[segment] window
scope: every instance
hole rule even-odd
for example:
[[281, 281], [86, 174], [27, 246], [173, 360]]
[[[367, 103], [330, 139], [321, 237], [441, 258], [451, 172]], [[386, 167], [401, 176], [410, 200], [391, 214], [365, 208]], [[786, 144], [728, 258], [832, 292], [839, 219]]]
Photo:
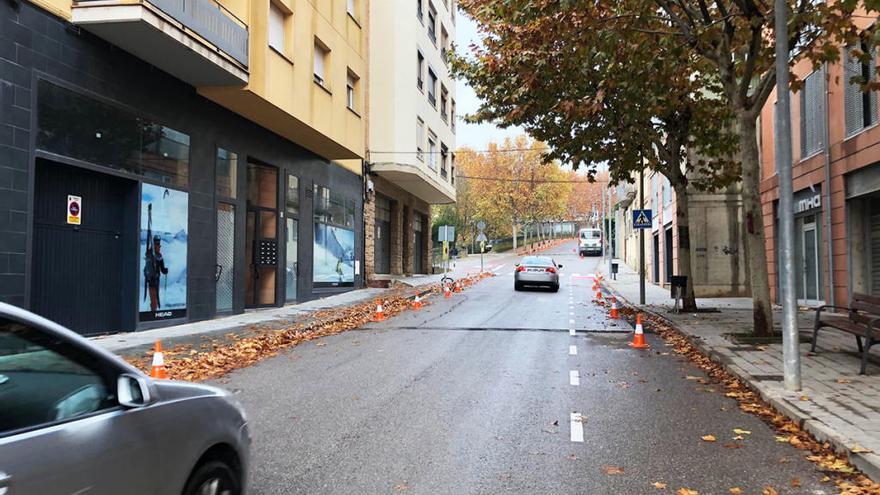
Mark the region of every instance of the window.
[[456, 0], [451, 0], [450, 12], [450, 16], [453, 24], [455, 24], [455, 14], [457, 6], [456, 5]]
[[420, 22], [423, 22], [423, 0], [416, 0], [417, 6], [417, 17]]
[[671, 185], [668, 179], [664, 178], [664, 181], [662, 186], [662, 190], [663, 206], [667, 206], [671, 203], [672, 199], [672, 194]]
[[804, 87], [800, 92], [800, 113], [801, 155], [802, 159], [823, 150], [825, 114], [824, 109], [823, 72], [817, 71], [809, 75], [804, 82]]
[[420, 118], [417, 119], [416, 136], [416, 144], [417, 154], [416, 152], [417, 159], [424, 161], [423, 151], [424, 141], [424, 121]]
[[445, 87], [441, 83], [441, 93], [440, 110], [441, 118], [444, 122], [448, 122], [447, 111], [447, 107], [448, 93]]
[[190, 137], [186, 134], [130, 113], [117, 107], [53, 84], [41, 79], [38, 83], [38, 113], [36, 144], [38, 149], [123, 171], [169, 185], [184, 187], [188, 185]]
[[432, 42], [436, 45], [437, 38], [436, 33], [436, 17], [437, 13], [432, 3], [429, 2], [428, 23], [428, 35]]
[[349, 70], [347, 76], [347, 83], [346, 87], [347, 91], [347, 105], [350, 110], [357, 111], [357, 90], [359, 79], [354, 73]]
[[355, 249], [355, 235], [354, 231], [356, 203], [353, 198], [319, 185], [314, 184], [314, 230], [313, 283], [315, 287], [329, 287], [352, 286], [354, 281]]
[[448, 64], [448, 53], [449, 36], [447, 31], [445, 27], [444, 28], [441, 23], [441, 57], [444, 64]]
[[442, 178], [447, 178], [448, 174], [447, 167], [447, 163], [448, 149], [445, 145], [441, 143], [441, 152], [440, 173]]
[[83, 350], [45, 332], [11, 320], [0, 319], [0, 375], [3, 379], [3, 406], [0, 410], [0, 435], [11, 431], [25, 429], [81, 417], [116, 406], [115, 385], [110, 378], [114, 370]]
[[455, 155], [454, 153], [450, 155], [450, 180], [451, 184], [455, 185]]
[[417, 51], [417, 86], [419, 90], [423, 90], [423, 85], [424, 63], [425, 59], [421, 51]]
[[236, 153], [218, 147], [216, 161], [216, 194], [221, 197], [234, 199], [236, 198], [238, 159]]
[[455, 132], [456, 122], [455, 101], [451, 99], [450, 114], [450, 123], [452, 131]]
[[[857, 47], [851, 46], [846, 48], [844, 70], [845, 68], [845, 119], [846, 135], [851, 136], [872, 125], [877, 121], [877, 91], [863, 92], [859, 84], [854, 84], [851, 80], [854, 76], [865, 81], [873, 81], [876, 76], [876, 53], [870, 51], [870, 61], [865, 63], [850, 54]], [[868, 52], [867, 46], [863, 44], [858, 49], [864, 52]]]
[[287, 14], [275, 3], [270, 1], [269, 6], [269, 19], [268, 40], [270, 47], [281, 54], [285, 54], [285, 34], [284, 32]]
[[347, 13], [353, 18], [357, 19], [357, 9], [356, 0], [347, 0]]
[[315, 82], [327, 88], [326, 75], [326, 67], [328, 63], [329, 53], [330, 50], [323, 45], [323, 44], [316, 40], [315, 44], [314, 63], [314, 78]]
[[436, 164], [437, 152], [436, 148], [437, 138], [435, 134], [429, 130], [428, 135], [428, 163], [429, 169], [436, 170]]
[[433, 71], [430, 67], [428, 70], [428, 99], [432, 107], [436, 108], [436, 94], [437, 77]]

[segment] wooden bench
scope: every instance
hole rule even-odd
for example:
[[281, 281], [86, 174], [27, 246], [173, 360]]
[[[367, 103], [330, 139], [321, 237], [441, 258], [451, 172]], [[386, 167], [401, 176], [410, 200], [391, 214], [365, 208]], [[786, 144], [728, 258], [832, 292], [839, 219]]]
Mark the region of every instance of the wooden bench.
[[[871, 346], [880, 341], [880, 297], [859, 293], [854, 293], [849, 307], [825, 305], [816, 309], [811, 352], [815, 352], [816, 348], [818, 332], [820, 328], [832, 328], [855, 335], [859, 352], [863, 354], [860, 374], [865, 374]], [[836, 309], [848, 311], [848, 317], [827, 315], [823, 318], [822, 313], [828, 309]], [[861, 339], [865, 339], [864, 346]]]

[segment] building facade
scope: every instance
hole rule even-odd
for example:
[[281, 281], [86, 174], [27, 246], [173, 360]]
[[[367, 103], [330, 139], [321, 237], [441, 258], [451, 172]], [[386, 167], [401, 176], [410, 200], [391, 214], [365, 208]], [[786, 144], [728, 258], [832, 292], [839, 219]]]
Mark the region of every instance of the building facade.
[[[726, 190], [708, 193], [689, 188], [689, 230], [691, 249], [691, 264], [694, 292], [697, 297], [726, 297], [747, 296], [749, 292], [742, 252], [741, 213], [741, 198], [736, 185]], [[644, 170], [644, 204], [641, 203], [638, 176], [633, 185], [626, 185], [617, 195], [623, 199], [619, 203], [617, 222], [621, 227], [618, 254], [629, 266], [637, 269], [639, 265], [639, 230], [633, 228], [633, 209], [652, 209], [652, 228], [644, 230], [646, 280], [664, 287], [670, 286], [672, 276], [679, 274], [677, 202], [676, 194], [668, 180], [659, 173]]]
[[455, 124], [456, 120], [455, 85], [450, 75], [447, 56], [455, 31], [455, 0], [418, 0], [414, 6], [411, 0], [371, 1], [370, 12], [368, 165], [368, 195], [364, 206], [366, 222], [366, 275], [372, 285], [384, 285], [394, 276], [432, 272], [430, 205], [455, 202]]
[[366, 76], [366, 33], [360, 24], [368, 9], [367, 0], [240, 0], [126, 1], [14, 0], [0, 3], [0, 299], [51, 318], [83, 334], [131, 331], [315, 298], [363, 285], [363, 159], [365, 155], [364, 83]]
[[[880, 295], [880, 151], [876, 146], [880, 139], [877, 91], [863, 92], [858, 84], [852, 84], [851, 77], [858, 76], [871, 80], [876, 78], [876, 57], [867, 64], [849, 55], [851, 51], [862, 47], [841, 47], [841, 62], [826, 65], [817, 70], [802, 61], [793, 70], [804, 82], [804, 89], [792, 94], [793, 176], [795, 230], [794, 243], [795, 273], [797, 300], [803, 305], [832, 304], [846, 305], [854, 292]], [[762, 111], [760, 139], [762, 172], [761, 193], [772, 296], [777, 302], [779, 293], [778, 246], [778, 179], [775, 162], [774, 131], [776, 96], [774, 91]], [[872, 21], [866, 18], [858, 20], [866, 27]]]

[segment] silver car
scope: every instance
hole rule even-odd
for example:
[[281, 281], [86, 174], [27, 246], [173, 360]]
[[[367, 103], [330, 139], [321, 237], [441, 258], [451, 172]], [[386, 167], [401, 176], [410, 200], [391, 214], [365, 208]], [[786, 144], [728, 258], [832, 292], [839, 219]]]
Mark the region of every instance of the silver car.
[[514, 289], [518, 291], [527, 286], [539, 286], [548, 287], [555, 292], [559, 290], [559, 271], [562, 267], [562, 264], [556, 264], [552, 258], [543, 256], [525, 256], [521, 262], [516, 265], [516, 269], [514, 273]]
[[117, 495], [130, 494], [238, 495], [245, 493], [250, 441], [246, 418], [239, 404], [226, 392], [206, 385], [150, 379], [121, 359], [59, 325], [14, 306], [0, 303], [0, 495], [59, 494]]

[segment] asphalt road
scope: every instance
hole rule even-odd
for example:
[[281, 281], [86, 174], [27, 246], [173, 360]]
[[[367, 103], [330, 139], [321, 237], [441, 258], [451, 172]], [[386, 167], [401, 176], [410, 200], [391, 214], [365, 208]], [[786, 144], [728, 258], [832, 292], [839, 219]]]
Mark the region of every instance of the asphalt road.
[[[816, 494], [834, 493], [800, 451], [774, 440], [774, 433], [757, 418], [743, 413], [721, 391], [686, 378], [705, 375], [685, 361], [670, 354], [659, 339], [649, 334], [650, 351], [630, 350], [627, 326], [607, 320], [605, 312], [591, 303], [591, 274], [599, 258], [577, 259], [570, 243], [548, 251], [564, 266], [560, 292], [514, 292], [512, 280], [513, 262], [509, 257], [495, 256], [497, 275], [450, 299], [438, 298], [420, 312], [409, 312], [380, 324], [302, 345], [250, 368], [233, 373], [219, 384], [238, 393], [248, 412], [254, 437], [251, 494], [663, 494], [686, 488], [705, 494], [728, 494], [730, 488], [739, 487], [744, 494], [760, 494], [763, 487], [772, 486], [780, 493]], [[752, 431], [734, 442], [735, 428]], [[714, 444], [701, 440], [702, 435], [715, 435]], [[653, 486], [654, 482], [666, 483], [664, 491]]]

